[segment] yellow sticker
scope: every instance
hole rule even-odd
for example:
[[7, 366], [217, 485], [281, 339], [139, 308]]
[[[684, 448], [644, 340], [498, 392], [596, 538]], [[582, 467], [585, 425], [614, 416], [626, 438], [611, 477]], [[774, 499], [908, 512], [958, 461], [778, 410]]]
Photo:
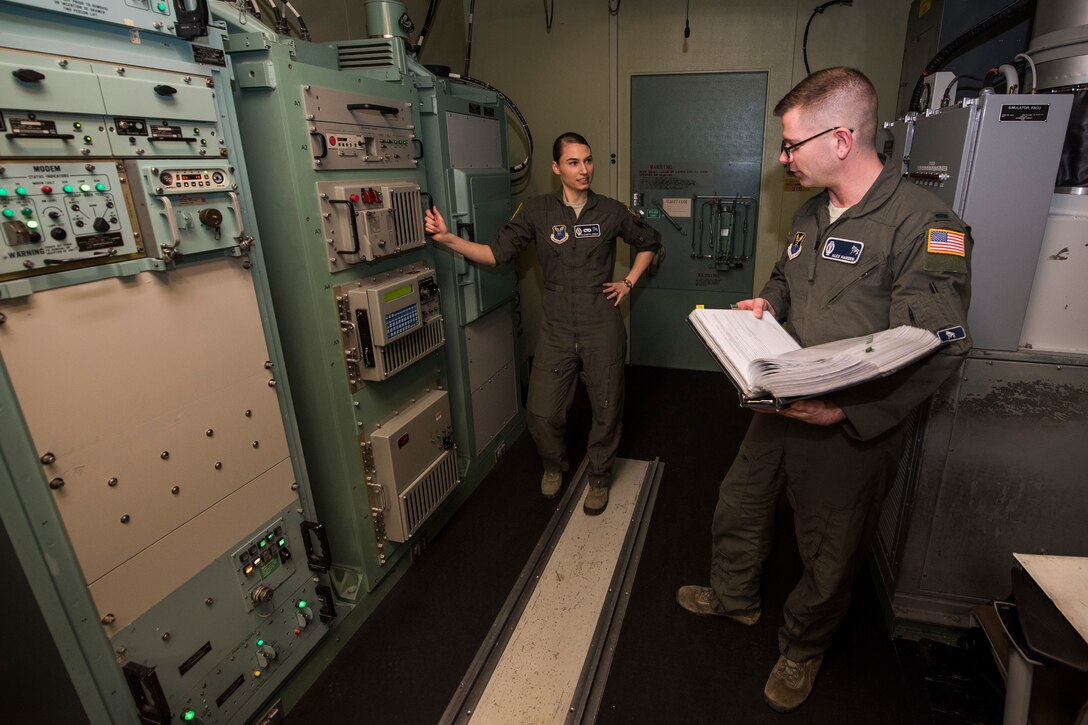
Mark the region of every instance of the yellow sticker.
[[783, 192], [799, 192], [804, 190], [799, 181], [796, 177], [786, 176], [784, 180]]
[[919, 17], [923, 16], [931, 9], [932, 5], [932, 0], [921, 0], [919, 4]]

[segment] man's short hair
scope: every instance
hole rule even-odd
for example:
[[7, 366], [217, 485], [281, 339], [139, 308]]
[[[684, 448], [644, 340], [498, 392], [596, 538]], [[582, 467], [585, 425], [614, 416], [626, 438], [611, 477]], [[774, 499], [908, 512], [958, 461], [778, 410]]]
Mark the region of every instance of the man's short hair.
[[570, 143], [584, 145], [588, 147], [591, 146], [586, 139], [580, 134], [573, 132], [565, 132], [556, 138], [553, 143], [552, 152], [554, 163], [560, 160], [564, 145]]
[[814, 72], [800, 82], [778, 102], [774, 109], [775, 116], [780, 117], [791, 110], [798, 109], [817, 122], [812, 125], [831, 127], [844, 126], [854, 129], [855, 138], [871, 147], [875, 145], [877, 122], [877, 92], [871, 81], [859, 70], [848, 67], [831, 67]]

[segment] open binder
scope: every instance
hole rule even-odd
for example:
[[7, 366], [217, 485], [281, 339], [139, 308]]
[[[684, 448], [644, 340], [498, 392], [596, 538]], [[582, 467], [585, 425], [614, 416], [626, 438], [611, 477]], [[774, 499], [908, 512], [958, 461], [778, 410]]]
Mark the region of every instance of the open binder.
[[743, 407], [780, 410], [797, 400], [815, 397], [888, 375], [935, 351], [941, 341], [934, 332], [922, 328], [901, 326], [858, 337], [802, 348], [768, 312], [758, 319], [748, 310], [697, 308], [689, 314], [688, 321], [736, 387]]

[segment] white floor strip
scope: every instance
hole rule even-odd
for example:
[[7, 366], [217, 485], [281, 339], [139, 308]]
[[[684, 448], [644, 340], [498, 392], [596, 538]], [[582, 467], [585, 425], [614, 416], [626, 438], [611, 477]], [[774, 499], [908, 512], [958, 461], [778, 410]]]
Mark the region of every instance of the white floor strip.
[[590, 517], [581, 512], [582, 500], [573, 503], [576, 507], [551, 554], [520, 619], [470, 718], [475, 725], [515, 725], [523, 723], [561, 723], [567, 717], [615, 570], [650, 463], [617, 458], [608, 507], [600, 516]]

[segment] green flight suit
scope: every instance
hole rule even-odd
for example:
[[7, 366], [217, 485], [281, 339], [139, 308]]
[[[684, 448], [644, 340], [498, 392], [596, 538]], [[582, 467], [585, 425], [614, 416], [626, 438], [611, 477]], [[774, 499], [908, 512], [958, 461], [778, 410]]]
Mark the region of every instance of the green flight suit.
[[971, 238], [965, 225], [937, 196], [901, 178], [897, 166], [889, 163], [864, 197], [831, 225], [826, 191], [810, 199], [796, 213], [787, 246], [760, 295], [771, 303], [776, 317], [803, 346], [867, 334], [906, 323], [937, 332], [944, 343], [934, 355], [885, 378], [824, 396], [844, 410], [846, 421], [825, 428], [777, 415], [756, 414], [735, 460], [723, 481], [712, 527], [711, 587], [726, 613], [750, 613], [760, 608], [760, 578], [773, 538], [774, 507], [783, 487], [794, 511], [796, 536], [805, 572], [785, 603], [785, 622], [779, 633], [780, 652], [791, 660], [806, 660], [825, 651], [849, 606], [853, 579], [879, 516], [880, 505], [894, 478], [905, 440], [905, 419], [960, 367], [971, 345], [967, 324]]
[[562, 200], [562, 191], [554, 195], [543, 195], [528, 199], [490, 245], [498, 264], [509, 262], [534, 241], [544, 278], [543, 321], [534, 356], [527, 405], [527, 424], [547, 471], [558, 472], [567, 468], [564, 438], [567, 413], [573, 400], [577, 373], [581, 370], [593, 411], [587, 449], [590, 485], [608, 486], [622, 428], [626, 332], [620, 309], [605, 297], [602, 285], [612, 280], [616, 256], [616, 237], [620, 237], [637, 251], [657, 251], [659, 234], [619, 202], [591, 192], [579, 218]]

